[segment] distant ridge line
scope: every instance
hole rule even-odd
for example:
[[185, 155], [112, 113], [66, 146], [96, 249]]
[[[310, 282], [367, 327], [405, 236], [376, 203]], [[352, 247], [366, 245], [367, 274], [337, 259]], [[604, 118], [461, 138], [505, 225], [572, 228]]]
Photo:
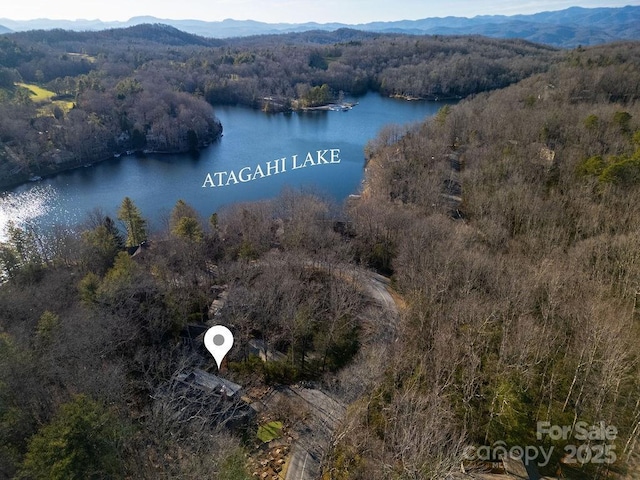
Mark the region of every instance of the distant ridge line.
[[0, 34], [32, 30], [64, 29], [78, 31], [97, 31], [116, 28], [121, 28], [150, 23], [159, 23], [168, 25], [188, 33], [209, 38], [225, 38], [312, 31], [312, 30], [331, 31], [343, 28], [357, 29], [367, 32], [442, 35], [482, 35], [497, 38], [518, 38], [565, 48], [594, 45], [616, 41], [640, 40], [640, 6], [629, 5], [624, 7], [605, 7], [595, 8], [571, 7], [563, 10], [542, 12], [529, 15], [484, 15], [471, 18], [463, 17], [435, 17], [423, 19], [365, 23], [361, 24], [327, 23], [322, 24], [313, 22], [295, 24], [287, 23], [268, 23], [251, 20], [239, 20], [227, 19], [220, 21], [182, 20], [163, 19], [150, 16], [137, 16], [125, 21], [104, 22], [99, 20], [58, 20], [42, 19], [18, 21], [0, 17]]

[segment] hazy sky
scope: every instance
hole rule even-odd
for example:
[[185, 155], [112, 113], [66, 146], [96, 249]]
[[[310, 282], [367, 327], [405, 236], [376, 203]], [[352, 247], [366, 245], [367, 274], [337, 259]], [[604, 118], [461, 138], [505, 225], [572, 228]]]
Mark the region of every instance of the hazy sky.
[[311, 21], [322, 23], [335, 22], [356, 24], [380, 20], [420, 19], [429, 17], [456, 16], [470, 17], [486, 14], [500, 14], [509, 15], [562, 9], [576, 5], [586, 7], [615, 7], [627, 5], [640, 5], [640, 0], [434, 0], [57, 0], [3, 0], [0, 10], [0, 17], [18, 20], [38, 18], [65, 19], [74, 19], [126, 20], [133, 16], [150, 15], [158, 18], [181, 19], [195, 19], [215, 21], [231, 18], [242, 20], [249, 19], [273, 23], [279, 22], [296, 23]]

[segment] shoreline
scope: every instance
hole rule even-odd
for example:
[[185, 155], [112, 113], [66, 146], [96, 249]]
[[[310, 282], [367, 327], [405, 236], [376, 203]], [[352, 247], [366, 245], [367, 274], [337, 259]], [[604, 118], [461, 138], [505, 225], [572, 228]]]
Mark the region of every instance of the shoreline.
[[[33, 183], [37, 183], [45, 179], [53, 177], [59, 174], [72, 171], [81, 168], [87, 168], [96, 164], [127, 156], [137, 156], [149, 154], [169, 155], [189, 153], [189, 150], [150, 150], [143, 149], [118, 152], [113, 152], [112, 156], [90, 161], [78, 161], [66, 162], [50, 170], [45, 167], [44, 171], [32, 172], [22, 175], [16, 175], [13, 180], [6, 179], [0, 180], [0, 194], [7, 193], [19, 187]], [[354, 96], [354, 101], [346, 102], [334, 102], [314, 107], [302, 107], [268, 111], [256, 106], [245, 106], [258, 110], [262, 110], [265, 114], [278, 113], [342, 111], [347, 112], [360, 104]], [[416, 97], [398, 94], [385, 95], [379, 92], [371, 91], [384, 97], [407, 101], [423, 101], [427, 102], [438, 101], [458, 100], [462, 97], [457, 96], [439, 97], [435, 96], [431, 98]], [[218, 135], [210, 141], [199, 147], [192, 153], [196, 154], [222, 138], [224, 126]]]
[[447, 101], [462, 100], [464, 97], [457, 95], [442, 96], [434, 95], [430, 95], [426, 97], [422, 97], [402, 94], [389, 94], [388, 97], [390, 98], [402, 100], [407, 101], [419, 101], [436, 102]]
[[185, 154], [192, 153], [197, 156], [203, 150], [222, 138], [222, 130], [213, 140], [204, 144], [194, 151], [178, 149], [172, 150], [149, 150], [145, 149], [139, 150], [128, 150], [124, 152], [114, 152], [111, 156], [91, 161], [86, 161], [82, 162], [78, 161], [68, 162], [50, 171], [46, 171], [21, 175], [14, 181], [0, 181], [0, 195], [10, 192], [19, 187], [30, 184], [36, 184], [48, 178], [67, 172], [82, 168], [88, 168], [97, 164], [107, 162], [113, 160], [119, 160], [125, 157], [132, 156], [144, 156], [148, 154], [162, 155]]
[[300, 111], [304, 112], [313, 111], [341, 111], [345, 112], [350, 110], [359, 104], [357, 102], [343, 102], [339, 103], [331, 103], [323, 105], [312, 107], [303, 107], [293, 111]]
[[[359, 104], [357, 100], [360, 95], [348, 96], [355, 100], [351, 102], [335, 101], [321, 105], [310, 107], [302, 107], [296, 105], [298, 100], [294, 99], [290, 99], [267, 97], [263, 98], [260, 102], [251, 104], [237, 103], [235, 104], [262, 111], [267, 114], [280, 113], [292, 113], [322, 111], [346, 111], [350, 110]], [[423, 97], [411, 95], [392, 93], [385, 93], [375, 90], [368, 90], [368, 93], [376, 93], [380, 96], [410, 102], [416, 101], [427, 102], [459, 101], [466, 97], [458, 95], [428, 95]]]

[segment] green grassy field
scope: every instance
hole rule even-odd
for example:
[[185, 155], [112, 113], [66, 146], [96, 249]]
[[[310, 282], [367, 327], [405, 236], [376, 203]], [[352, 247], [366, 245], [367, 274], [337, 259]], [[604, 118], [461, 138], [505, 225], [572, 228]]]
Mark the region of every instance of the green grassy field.
[[20, 83], [16, 83], [15, 85], [29, 90], [32, 96], [32, 101], [36, 103], [40, 103], [50, 101], [53, 96], [55, 96], [55, 93], [39, 86], [34, 84]]
[[30, 92], [32, 101], [37, 104], [42, 105], [39, 111], [39, 115], [53, 115], [53, 110], [56, 106], [62, 109], [66, 113], [74, 106], [73, 102], [64, 100], [51, 100], [56, 94], [53, 92], [35, 84], [17, 83], [15, 85], [26, 89]]
[[283, 423], [278, 421], [275, 421], [259, 426], [257, 434], [258, 439], [265, 443], [280, 437], [282, 433]]

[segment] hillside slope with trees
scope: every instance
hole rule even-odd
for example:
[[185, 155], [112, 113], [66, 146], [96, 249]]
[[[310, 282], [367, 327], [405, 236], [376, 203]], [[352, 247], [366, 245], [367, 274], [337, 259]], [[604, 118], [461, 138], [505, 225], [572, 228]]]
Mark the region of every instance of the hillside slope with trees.
[[[542, 473], [573, 478], [624, 478], [637, 468], [639, 319], [640, 257], [638, 207], [640, 199], [640, 45], [620, 44], [570, 52], [563, 63], [508, 88], [462, 102], [404, 134], [389, 128], [370, 147], [367, 196], [351, 211], [360, 260], [390, 271], [407, 305], [402, 317], [399, 343], [382, 380], [353, 410], [334, 453], [331, 478], [389, 478], [404, 474], [411, 478], [441, 478], [452, 469], [459, 469], [465, 446], [554, 446], [554, 455]], [[583, 444], [573, 438], [575, 424], [616, 426], [617, 434], [609, 444], [616, 462], [572, 462], [566, 446]], [[564, 439], [537, 438], [537, 421], [567, 427], [571, 433]]]

